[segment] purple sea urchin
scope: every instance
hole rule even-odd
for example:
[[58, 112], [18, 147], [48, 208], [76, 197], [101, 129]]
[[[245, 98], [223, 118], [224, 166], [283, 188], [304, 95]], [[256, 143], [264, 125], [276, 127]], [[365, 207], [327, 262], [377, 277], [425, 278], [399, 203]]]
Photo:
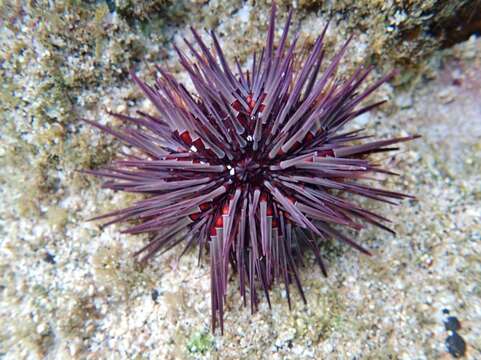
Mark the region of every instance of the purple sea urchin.
[[103, 186], [110, 189], [150, 195], [129, 207], [100, 216], [95, 219], [110, 219], [106, 224], [135, 221], [124, 233], [148, 233], [152, 236], [148, 244], [136, 253], [144, 261], [183, 242], [183, 252], [198, 244], [200, 260], [203, 249], [209, 250], [211, 274], [212, 328], [219, 322], [223, 332], [223, 312], [229, 269], [237, 273], [240, 292], [246, 305], [249, 299], [252, 312], [256, 310], [258, 302], [257, 285], [262, 289], [269, 304], [269, 290], [275, 282], [283, 282], [290, 307], [289, 285], [293, 282], [305, 302], [297, 265], [305, 249], [309, 249], [314, 253], [322, 273], [326, 274], [318, 243], [333, 237], [369, 255], [369, 251], [332, 226], [339, 225], [358, 230], [363, 227], [359, 220], [392, 232], [384, 223], [389, 221], [385, 217], [365, 209], [341, 196], [345, 192], [389, 203], [411, 196], [360, 183], [374, 173], [392, 174], [369, 159], [369, 154], [394, 150], [391, 145], [416, 138], [412, 136], [361, 143], [369, 137], [358, 131], [342, 132], [343, 127], [357, 116], [381, 105], [382, 101], [359, 108], [359, 104], [394, 74], [389, 74], [361, 91], [360, 87], [373, 68], [360, 66], [347, 80], [336, 77], [336, 69], [350, 41], [346, 42], [321, 73], [320, 69], [324, 59], [323, 40], [327, 26], [315, 42], [311, 52], [303, 57], [296, 56], [297, 34], [288, 46], [287, 40], [292, 12], [288, 16], [278, 46], [274, 47], [275, 8], [273, 4], [265, 48], [254, 54], [251, 69], [244, 71], [236, 60], [236, 74], [226, 61], [216, 35], [211, 31], [213, 46], [212, 52], [193, 28], [194, 44], [185, 40], [193, 59], [175, 47], [182, 66], [189, 75], [197, 94], [192, 94], [165, 69], [157, 67], [160, 76], [153, 85], [146, 84], [132, 72], [132, 78], [158, 111], [157, 116], [138, 111], [138, 117], [111, 114], [128, 125], [120, 129], [114, 129], [89, 121], [93, 125], [136, 149], [137, 153], [125, 156], [103, 169], [86, 171], [91, 174], [109, 179]]

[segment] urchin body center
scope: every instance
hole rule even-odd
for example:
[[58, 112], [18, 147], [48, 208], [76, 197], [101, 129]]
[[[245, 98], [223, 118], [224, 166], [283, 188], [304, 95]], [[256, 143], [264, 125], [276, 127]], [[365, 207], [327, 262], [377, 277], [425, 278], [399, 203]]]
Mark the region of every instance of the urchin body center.
[[265, 173], [266, 167], [254, 160], [250, 157], [249, 157], [240, 161], [232, 167], [231, 173], [235, 178], [236, 180], [253, 184], [257, 184], [262, 183]]

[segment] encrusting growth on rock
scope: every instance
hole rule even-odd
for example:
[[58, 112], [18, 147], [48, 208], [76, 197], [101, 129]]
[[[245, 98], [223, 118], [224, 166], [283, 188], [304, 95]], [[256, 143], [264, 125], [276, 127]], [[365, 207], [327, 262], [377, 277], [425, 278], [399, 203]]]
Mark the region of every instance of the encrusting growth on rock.
[[358, 106], [376, 89], [395, 75], [390, 73], [361, 91], [361, 87], [373, 68], [361, 66], [347, 79], [336, 77], [336, 70], [351, 40], [347, 40], [325, 67], [323, 44], [326, 26], [307, 55], [296, 56], [297, 33], [289, 43], [288, 36], [292, 13], [290, 12], [277, 45], [274, 40], [276, 8], [273, 4], [265, 48], [253, 55], [252, 67], [244, 71], [237, 60], [233, 68], [227, 63], [215, 33], [211, 31], [212, 51], [193, 28], [194, 43], [184, 40], [192, 56], [175, 47], [180, 63], [192, 81], [197, 94], [192, 94], [166, 70], [157, 66], [159, 76], [153, 85], [146, 84], [132, 72], [132, 78], [158, 111], [155, 115], [138, 111], [138, 118], [111, 113], [126, 125], [116, 130], [85, 119], [90, 124], [128, 144], [133, 151], [104, 168], [85, 172], [107, 179], [104, 188], [149, 195], [131, 206], [95, 218], [108, 220], [107, 224], [135, 221], [124, 233], [150, 233], [152, 239], [135, 254], [144, 261], [177, 245], [183, 244], [183, 255], [190, 247], [199, 246], [199, 260], [205, 248], [209, 252], [211, 276], [212, 327], [219, 325], [223, 333], [224, 305], [230, 270], [237, 274], [240, 293], [253, 312], [257, 310], [260, 288], [270, 306], [269, 291], [274, 283], [284, 283], [290, 307], [289, 287], [293, 282], [306, 302], [297, 268], [305, 250], [313, 251], [322, 272], [326, 274], [318, 243], [333, 237], [368, 255], [368, 250], [339, 230], [340, 225], [358, 231], [368, 222], [392, 233], [385, 217], [363, 208], [342, 196], [345, 192], [392, 204], [412, 196], [371, 186], [362, 182], [377, 173], [394, 174], [370, 159], [370, 154], [395, 150], [394, 144], [413, 139], [417, 136], [371, 141], [360, 130], [346, 131], [342, 129], [354, 118], [380, 105], [383, 101], [362, 107]]

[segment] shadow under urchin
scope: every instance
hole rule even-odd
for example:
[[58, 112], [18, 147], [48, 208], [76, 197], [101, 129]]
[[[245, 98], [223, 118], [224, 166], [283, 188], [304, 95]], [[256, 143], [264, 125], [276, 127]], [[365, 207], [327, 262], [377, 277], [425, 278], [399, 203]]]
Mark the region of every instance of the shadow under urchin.
[[344, 126], [356, 117], [381, 105], [383, 101], [361, 107], [357, 106], [382, 84], [394, 77], [392, 72], [360, 91], [373, 66], [359, 66], [349, 78], [336, 77], [337, 69], [351, 39], [346, 42], [320, 71], [324, 57], [323, 41], [327, 25], [308, 54], [296, 55], [297, 34], [288, 42], [292, 10], [289, 14], [278, 43], [274, 45], [276, 7], [273, 3], [265, 47], [254, 54], [250, 68], [245, 71], [236, 59], [235, 68], [227, 63], [216, 35], [211, 32], [213, 50], [209, 48], [193, 28], [193, 43], [184, 40], [191, 56], [173, 46], [184, 70], [190, 77], [196, 93], [192, 93], [164, 68], [157, 66], [159, 76], [151, 86], [132, 73], [131, 77], [157, 110], [155, 115], [137, 111], [138, 117], [110, 113], [125, 124], [116, 130], [85, 119], [90, 124], [128, 144], [132, 151], [104, 168], [84, 172], [108, 179], [102, 187], [118, 191], [147, 194], [146, 198], [127, 207], [95, 218], [109, 220], [105, 225], [128, 221], [131, 226], [122, 232], [131, 234], [148, 233], [151, 240], [135, 254], [143, 263], [154, 255], [183, 244], [183, 253], [198, 245], [200, 261], [204, 249], [210, 258], [212, 322], [213, 331], [219, 322], [222, 331], [229, 270], [237, 273], [239, 290], [245, 306], [249, 303], [252, 312], [257, 310], [260, 290], [264, 294], [270, 307], [269, 292], [274, 283], [284, 283], [290, 308], [289, 286], [293, 283], [306, 303], [297, 267], [305, 250], [312, 251], [324, 276], [326, 271], [318, 244], [333, 237], [366, 254], [370, 252], [332, 225], [339, 225], [359, 231], [368, 222], [390, 232], [385, 217], [363, 208], [342, 196], [345, 192], [391, 204], [412, 196], [367, 185], [363, 181], [378, 173], [393, 174], [368, 158], [371, 154], [396, 150], [393, 144], [413, 139], [417, 136], [371, 141], [361, 130], [343, 131]]

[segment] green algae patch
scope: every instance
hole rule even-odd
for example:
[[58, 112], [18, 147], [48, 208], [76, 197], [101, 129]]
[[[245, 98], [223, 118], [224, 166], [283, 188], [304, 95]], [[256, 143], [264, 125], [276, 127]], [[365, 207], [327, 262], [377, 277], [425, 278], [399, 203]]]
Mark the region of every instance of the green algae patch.
[[190, 354], [199, 354], [197, 353], [203, 354], [212, 349], [214, 342], [212, 336], [209, 332], [205, 331], [200, 331], [193, 334], [186, 344], [187, 350]]

